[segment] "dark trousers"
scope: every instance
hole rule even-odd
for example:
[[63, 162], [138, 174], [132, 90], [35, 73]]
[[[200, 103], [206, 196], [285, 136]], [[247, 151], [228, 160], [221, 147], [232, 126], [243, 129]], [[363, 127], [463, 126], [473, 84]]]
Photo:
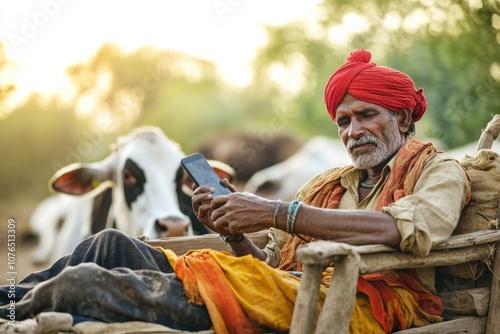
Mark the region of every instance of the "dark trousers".
[[0, 313], [0, 317], [5, 318], [11, 312], [8, 308], [11, 301], [15, 299], [15, 319], [21, 320], [45, 311], [57, 311], [108, 322], [120, 322], [137, 320], [157, 323], [183, 330], [202, 330], [212, 327], [206, 308], [188, 303], [182, 284], [175, 276], [170, 265], [162, 252], [136, 239], [130, 237], [116, 230], [108, 229], [88, 238], [78, 245], [72, 253], [61, 258], [48, 269], [30, 274], [16, 285], [14, 297], [9, 286], [0, 286]]

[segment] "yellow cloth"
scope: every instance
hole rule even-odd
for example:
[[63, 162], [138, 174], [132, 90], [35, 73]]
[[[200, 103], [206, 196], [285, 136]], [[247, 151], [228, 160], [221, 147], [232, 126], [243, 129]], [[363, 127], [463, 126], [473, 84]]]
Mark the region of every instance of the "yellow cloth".
[[[230, 319], [223, 316], [229, 314], [225, 309], [230, 307], [234, 310], [236, 306], [229, 303], [232, 297], [224, 287], [228, 285], [232, 294], [236, 298], [244, 313], [252, 322], [262, 327], [280, 331], [289, 331], [294, 307], [300, 283], [300, 279], [284, 271], [273, 269], [263, 262], [249, 255], [241, 257], [235, 257], [228, 253], [209, 250], [191, 251], [182, 256], [177, 257], [172, 251], [161, 247], [155, 247], [163, 252], [174, 269], [178, 278], [185, 284], [185, 278], [190, 276], [178, 263], [187, 263], [197, 281], [198, 292], [206, 305], [217, 333], [244, 333], [240, 326], [247, 319]], [[225, 296], [215, 293], [208, 298], [210, 294], [203, 294], [204, 290], [225, 290]], [[320, 296], [319, 311], [326, 294], [327, 288], [321, 285]], [[186, 293], [190, 299], [196, 300], [196, 297], [192, 298], [192, 286]], [[192, 258], [203, 258], [203, 261], [191, 261]], [[236, 325], [231, 331], [229, 321]], [[212, 279], [203, 278], [204, 273]], [[219, 271], [223, 273], [222, 277], [218, 275]], [[228, 326], [223, 326], [220, 322], [224, 322]]]
[[[259, 333], [261, 329], [269, 329], [277, 331], [289, 331], [294, 307], [300, 283], [300, 279], [284, 271], [273, 269], [263, 262], [251, 256], [235, 257], [226, 252], [219, 252], [211, 250], [191, 251], [182, 256], [177, 256], [170, 250], [159, 247], [155, 247], [163, 252], [174, 269], [177, 276], [183, 283], [187, 296], [192, 302], [206, 305], [216, 333]], [[351, 320], [349, 332], [353, 334], [378, 333], [390, 332], [391, 327], [401, 329], [440, 321], [440, 317], [421, 311], [433, 307], [432, 296], [415, 281], [408, 282], [409, 276], [375, 274], [371, 279], [358, 282], [358, 291], [362, 291], [357, 295]], [[327, 290], [326, 286], [320, 285], [320, 299], [317, 312], [321, 309]], [[382, 291], [380, 297], [369, 299], [367, 294], [373, 295], [377, 290]], [[382, 286], [392, 287], [393, 295], [383, 291]], [[359, 283], [363, 283], [364, 288], [359, 288]], [[372, 313], [375, 305], [378, 312]], [[413, 290], [405, 289], [406, 284]]]

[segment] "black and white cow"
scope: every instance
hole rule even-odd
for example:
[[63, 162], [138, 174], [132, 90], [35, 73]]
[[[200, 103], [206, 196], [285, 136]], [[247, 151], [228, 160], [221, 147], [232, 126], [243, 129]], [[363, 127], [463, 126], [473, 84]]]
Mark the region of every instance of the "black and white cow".
[[39, 236], [39, 242], [32, 254], [32, 260], [35, 264], [44, 263], [50, 260], [52, 261], [71, 251], [78, 242], [82, 240], [85, 236], [90, 235], [90, 224], [92, 208], [94, 199], [87, 197], [77, 197], [59, 194], [55, 194], [46, 198], [40, 202], [32, 213], [30, 219], [30, 225], [31, 231]]
[[[187, 178], [179, 162], [185, 155], [178, 144], [169, 139], [158, 127], [143, 127], [132, 131], [129, 135], [119, 138], [112, 153], [102, 161], [93, 163], [76, 163], [65, 167], [55, 173], [49, 184], [54, 191], [74, 196], [56, 195], [56, 199], [49, 200], [33, 213], [31, 227], [39, 233], [41, 246], [45, 245], [46, 249], [36, 249], [41, 254], [49, 254], [47, 240], [55, 240], [53, 235], [57, 222], [36, 218], [46, 215], [63, 220], [62, 235], [55, 243], [59, 249], [52, 258], [60, 256], [69, 251], [86, 236], [109, 226], [111, 220], [116, 228], [132, 236], [144, 235], [152, 239], [163, 237], [211, 233], [208, 229], [196, 219], [191, 206], [191, 196], [186, 191]], [[234, 172], [229, 166], [216, 162], [212, 162], [222, 177], [230, 179], [234, 176]], [[44, 261], [39, 255], [38, 262]]]

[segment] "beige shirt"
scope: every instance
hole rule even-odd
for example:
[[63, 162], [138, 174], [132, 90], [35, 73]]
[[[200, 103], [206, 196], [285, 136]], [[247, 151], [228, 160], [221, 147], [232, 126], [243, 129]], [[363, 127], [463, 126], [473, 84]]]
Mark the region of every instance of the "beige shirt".
[[[382, 212], [388, 213], [394, 218], [401, 237], [400, 249], [405, 252], [410, 252], [418, 256], [426, 256], [432, 247], [447, 240], [451, 235], [458, 222], [461, 210], [465, 203], [467, 194], [467, 178], [464, 171], [454, 159], [444, 153], [439, 153], [426, 162], [421, 175], [415, 186], [413, 194], [405, 197], [386, 207], [382, 207]], [[383, 169], [381, 178], [376, 186], [366, 198], [359, 203], [358, 186], [363, 175], [361, 170], [353, 169], [341, 177], [341, 185], [347, 189], [339, 204], [339, 209], [346, 209], [375, 210], [379, 197], [394, 164], [395, 157]], [[275, 268], [279, 263], [281, 248], [289, 237], [286, 232], [275, 229], [269, 229], [269, 242], [263, 251], [267, 254], [266, 262]], [[331, 174], [337, 168], [332, 168], [314, 177], [303, 186], [296, 195], [297, 199], [303, 199], [310, 188], [320, 176]], [[434, 270], [432, 269], [419, 270], [419, 276], [426, 287], [433, 290], [434, 284]]]

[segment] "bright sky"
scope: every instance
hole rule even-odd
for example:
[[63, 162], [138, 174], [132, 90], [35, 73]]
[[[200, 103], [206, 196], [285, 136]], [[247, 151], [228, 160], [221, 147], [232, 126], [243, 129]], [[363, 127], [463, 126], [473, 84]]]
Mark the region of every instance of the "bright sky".
[[307, 20], [315, 16], [317, 0], [275, 0], [271, 1], [257, 0], [211, 0], [207, 1], [187, 0], [104, 0], [24, 0], [20, 1], [0, 0], [0, 40], [3, 44], [9, 61], [16, 63], [13, 71], [15, 88], [21, 95], [18, 99], [32, 91], [44, 93], [63, 92], [68, 83], [65, 78], [65, 68], [69, 65], [85, 61], [91, 58], [103, 43], [110, 41], [129, 51], [145, 45], [153, 45], [162, 49], [172, 49], [215, 62], [226, 81], [238, 85], [244, 85], [251, 80], [250, 63], [257, 50], [266, 40], [262, 23], [276, 25], [299, 19]]

